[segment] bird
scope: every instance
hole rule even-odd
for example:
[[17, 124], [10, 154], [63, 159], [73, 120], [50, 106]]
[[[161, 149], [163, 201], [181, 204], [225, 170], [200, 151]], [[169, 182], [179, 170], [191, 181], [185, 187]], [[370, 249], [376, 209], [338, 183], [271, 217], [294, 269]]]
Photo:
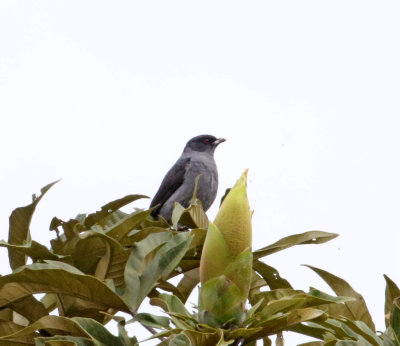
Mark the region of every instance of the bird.
[[194, 193], [196, 177], [199, 177], [197, 187], [196, 196], [202, 203], [204, 211], [208, 210], [216, 198], [218, 186], [218, 173], [216, 164], [214, 158], [214, 153], [217, 146], [221, 143], [227, 141], [223, 138], [217, 138], [211, 135], [199, 135], [191, 139], [187, 142], [181, 155], [174, 165], [169, 170], [162, 181], [160, 186], [151, 203], [150, 208], [155, 207], [151, 214], [155, 219], [160, 215], [170, 223], [175, 202], [180, 203], [183, 207], [188, 207]]

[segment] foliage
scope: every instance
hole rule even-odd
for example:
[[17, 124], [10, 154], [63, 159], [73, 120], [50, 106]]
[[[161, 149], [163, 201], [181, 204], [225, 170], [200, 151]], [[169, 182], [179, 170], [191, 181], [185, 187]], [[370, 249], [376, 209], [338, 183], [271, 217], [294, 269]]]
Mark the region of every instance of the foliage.
[[[81, 214], [67, 221], [53, 218], [49, 228], [57, 233], [49, 248], [31, 239], [29, 228], [35, 209], [43, 196], [56, 182], [45, 186], [38, 197], [34, 196], [32, 204], [15, 209], [11, 215], [8, 242], [1, 241], [0, 246], [8, 249], [11, 273], [0, 278], [0, 345], [138, 345], [138, 340], [126, 332], [126, 325], [139, 323], [149, 330], [161, 345], [254, 345], [258, 339], [271, 346], [270, 336], [279, 335], [278, 344], [283, 331], [290, 331], [310, 336], [314, 340], [304, 345], [400, 345], [400, 289], [385, 275], [386, 289], [385, 318], [387, 329], [384, 333], [377, 333], [363, 298], [346, 281], [321, 269], [308, 266], [328, 284], [338, 296], [332, 296], [313, 288], [306, 292], [294, 289], [286, 279], [282, 278], [277, 270], [262, 261], [264, 257], [297, 245], [320, 244], [335, 238], [336, 234], [314, 231], [288, 236], [266, 247], [253, 251], [250, 287], [244, 317], [237, 326], [231, 324], [207, 325], [200, 319], [198, 310], [189, 311], [184, 304], [200, 282], [200, 260], [209, 222], [198, 200], [193, 199], [188, 209], [177, 205], [174, 211], [171, 226], [164, 220], [155, 220], [150, 216], [151, 210], [136, 210], [131, 213], [121, 212], [121, 208], [145, 195], [129, 195], [106, 204], [101, 210], [88, 215]], [[145, 299], [150, 299], [150, 303], [161, 308], [164, 314], [160, 316], [141, 311], [141, 305]], [[118, 336], [111, 334], [105, 325], [113, 319], [118, 325]], [[118, 313], [125, 313], [131, 316], [128, 322]]]

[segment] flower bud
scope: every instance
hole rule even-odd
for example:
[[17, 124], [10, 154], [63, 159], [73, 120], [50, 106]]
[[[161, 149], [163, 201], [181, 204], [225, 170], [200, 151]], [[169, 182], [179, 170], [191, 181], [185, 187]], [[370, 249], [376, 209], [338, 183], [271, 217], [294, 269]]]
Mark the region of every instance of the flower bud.
[[251, 212], [247, 195], [247, 169], [228, 193], [221, 205], [214, 222], [224, 237], [231, 255], [237, 255], [246, 249], [251, 248], [252, 238], [252, 227], [251, 222], [252, 212]]

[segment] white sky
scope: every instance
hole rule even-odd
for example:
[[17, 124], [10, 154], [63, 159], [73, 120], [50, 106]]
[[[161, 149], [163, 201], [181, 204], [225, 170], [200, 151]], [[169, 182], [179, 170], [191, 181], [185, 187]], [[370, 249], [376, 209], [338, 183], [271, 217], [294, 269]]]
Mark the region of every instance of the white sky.
[[[309, 285], [328, 290], [318, 277], [300, 264], [310, 264], [340, 275], [365, 297], [378, 329], [383, 329], [384, 272], [400, 285], [398, 261], [400, 235], [400, 167], [399, 162], [400, 132], [400, 26], [398, 1], [199, 1], [4, 1], [0, 1], [0, 113], [2, 121], [0, 161], [0, 239], [7, 239], [9, 214], [16, 207], [29, 204], [31, 195], [49, 182], [63, 178], [40, 203], [32, 224], [32, 238], [47, 244], [52, 236], [47, 227], [53, 215], [67, 220], [80, 212], [92, 212], [107, 202], [131, 193], [154, 195], [164, 174], [179, 156], [187, 139], [206, 132], [228, 140], [215, 152], [220, 175], [219, 199], [227, 187], [232, 185], [245, 168], [249, 168], [249, 195], [254, 214], [254, 248], [260, 248], [288, 235], [315, 229], [339, 233], [340, 238], [323, 245], [298, 247], [267, 258], [267, 263], [274, 266], [297, 288], [307, 290]], [[2, 248], [3, 274], [8, 272], [6, 253]], [[217, 202], [209, 211], [210, 220], [216, 215]], [[132, 206], [145, 207], [150, 201], [140, 201]]]

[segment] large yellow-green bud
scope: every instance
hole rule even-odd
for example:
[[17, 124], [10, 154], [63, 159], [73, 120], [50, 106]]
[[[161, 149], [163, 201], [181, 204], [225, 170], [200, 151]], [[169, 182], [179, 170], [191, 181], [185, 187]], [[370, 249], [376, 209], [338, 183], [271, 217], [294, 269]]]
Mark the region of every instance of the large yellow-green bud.
[[200, 277], [201, 285], [199, 300], [199, 315], [200, 321], [216, 327], [228, 324], [240, 325], [245, 315], [245, 306], [249, 290], [252, 270], [251, 233], [251, 212], [247, 196], [247, 170], [236, 183], [226, 196], [221, 206], [214, 223], [210, 223], [204, 244], [200, 264]]
[[224, 237], [228, 247], [229, 251], [232, 255], [237, 255], [247, 248], [251, 248], [252, 242], [252, 227], [251, 222], [252, 212], [250, 208], [247, 193], [247, 169], [226, 196], [221, 205], [214, 222]]

